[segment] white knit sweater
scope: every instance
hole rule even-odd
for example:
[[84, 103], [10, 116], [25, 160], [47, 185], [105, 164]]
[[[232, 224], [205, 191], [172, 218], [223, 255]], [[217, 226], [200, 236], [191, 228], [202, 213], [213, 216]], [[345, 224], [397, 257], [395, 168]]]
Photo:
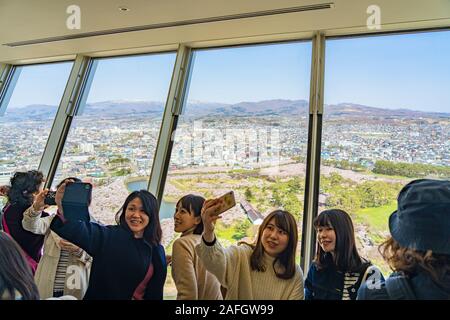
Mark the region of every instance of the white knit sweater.
[[202, 240], [195, 249], [198, 256], [202, 261], [207, 270], [216, 276], [221, 284], [227, 289], [226, 300], [304, 300], [303, 275], [300, 267], [296, 264], [296, 272], [293, 278], [289, 279], [282, 279], [277, 277], [273, 269], [272, 265], [274, 258], [267, 255], [264, 256], [264, 263], [266, 266], [266, 271], [262, 272], [251, 270], [250, 259], [253, 249], [247, 245], [231, 246], [225, 249], [216, 239], [215, 245], [210, 246], [206, 245]]

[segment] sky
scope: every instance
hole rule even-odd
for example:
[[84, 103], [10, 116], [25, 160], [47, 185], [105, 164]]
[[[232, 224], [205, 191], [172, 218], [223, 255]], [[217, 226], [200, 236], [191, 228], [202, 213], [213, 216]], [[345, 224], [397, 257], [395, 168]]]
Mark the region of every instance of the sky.
[[[450, 31], [438, 32], [329, 40], [326, 44], [325, 93], [325, 104], [333, 104], [347, 102], [392, 109], [402, 108], [436, 112], [450, 112]], [[196, 50], [188, 96], [189, 101], [233, 103], [274, 99], [309, 99], [309, 88], [311, 61], [311, 41], [279, 44]], [[166, 99], [175, 60], [175, 53], [159, 54], [100, 59], [88, 97], [88, 103], [110, 100], [132, 100], [165, 101]], [[71, 62], [23, 67], [8, 108], [20, 107], [32, 104], [59, 104], [71, 67]]]

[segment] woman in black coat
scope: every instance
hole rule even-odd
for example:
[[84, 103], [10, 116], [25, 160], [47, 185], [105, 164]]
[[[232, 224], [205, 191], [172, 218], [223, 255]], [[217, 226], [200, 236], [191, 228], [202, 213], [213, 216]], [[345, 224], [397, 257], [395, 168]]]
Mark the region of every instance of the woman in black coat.
[[[24, 229], [22, 225], [23, 215], [24, 211], [30, 207], [34, 200], [35, 196], [42, 188], [44, 178], [42, 172], [34, 170], [23, 172], [16, 172], [10, 180], [11, 184], [10, 187], [2, 186], [0, 191], [0, 195], [6, 195], [8, 200], [5, 206], [2, 210], [1, 219], [2, 230], [9, 234], [19, 245], [23, 249], [26, 259], [34, 274], [37, 268], [38, 263], [41, 257], [41, 253], [44, 242], [44, 236], [32, 233]], [[44, 211], [42, 217], [49, 216]]]
[[57, 191], [56, 200], [58, 207], [58, 216], [52, 221], [51, 229], [59, 235], [83, 249], [93, 257], [89, 284], [84, 300], [102, 299], [139, 300], [161, 300], [163, 296], [163, 288], [167, 271], [164, 248], [160, 244], [162, 233], [159, 218], [159, 208], [157, 200], [152, 194], [145, 190], [135, 191], [130, 194], [116, 216], [117, 225], [103, 226], [96, 223], [73, 218], [65, 217], [61, 201], [65, 188], [64, 184]]
[[309, 270], [305, 283], [305, 300], [356, 300], [358, 290], [364, 281], [376, 278], [382, 279], [383, 276], [378, 268], [365, 259], [360, 256], [356, 247], [353, 223], [350, 216], [344, 210], [334, 209], [322, 211], [314, 220], [314, 224], [317, 234], [317, 243], [316, 256]]

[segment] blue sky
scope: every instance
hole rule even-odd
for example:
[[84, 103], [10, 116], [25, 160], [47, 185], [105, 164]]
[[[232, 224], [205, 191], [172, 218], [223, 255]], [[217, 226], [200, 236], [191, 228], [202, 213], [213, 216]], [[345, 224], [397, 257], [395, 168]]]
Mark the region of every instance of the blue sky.
[[450, 32], [425, 33], [350, 39], [327, 41], [327, 48], [325, 83], [325, 103], [351, 102], [386, 108], [404, 108], [418, 110], [450, 112]]
[[[325, 86], [325, 103], [349, 102], [384, 108], [404, 108], [427, 111], [450, 112], [450, 32], [439, 32], [333, 40], [327, 40]], [[189, 100], [232, 103], [273, 99], [309, 99], [311, 42], [299, 42], [271, 45], [239, 47], [221, 49], [201, 50], [197, 52], [189, 92]], [[165, 101], [175, 58], [174, 53], [106, 59], [100, 61], [87, 102], [111, 100], [140, 100]], [[72, 63], [57, 63], [24, 67], [8, 107], [17, 107], [39, 103], [57, 105], [61, 97]]]

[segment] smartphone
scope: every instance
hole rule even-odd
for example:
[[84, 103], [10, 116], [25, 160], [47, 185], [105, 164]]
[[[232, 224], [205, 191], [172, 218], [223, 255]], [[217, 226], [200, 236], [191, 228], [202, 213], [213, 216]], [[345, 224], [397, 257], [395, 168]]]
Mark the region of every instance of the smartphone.
[[64, 218], [72, 220], [78, 220], [89, 221], [90, 219], [88, 208], [90, 204], [92, 195], [92, 184], [83, 182], [74, 182], [66, 184], [64, 194], [62, 200], [62, 204], [64, 212]]
[[235, 206], [236, 205], [234, 193], [235, 192], [231, 191], [216, 199], [218, 200], [220, 199], [224, 201], [222, 201], [222, 205], [218, 207], [218, 208], [214, 213], [215, 215], [219, 215]]
[[49, 205], [56, 205], [55, 199], [56, 191], [48, 191], [46, 195], [44, 200], [44, 204]]

